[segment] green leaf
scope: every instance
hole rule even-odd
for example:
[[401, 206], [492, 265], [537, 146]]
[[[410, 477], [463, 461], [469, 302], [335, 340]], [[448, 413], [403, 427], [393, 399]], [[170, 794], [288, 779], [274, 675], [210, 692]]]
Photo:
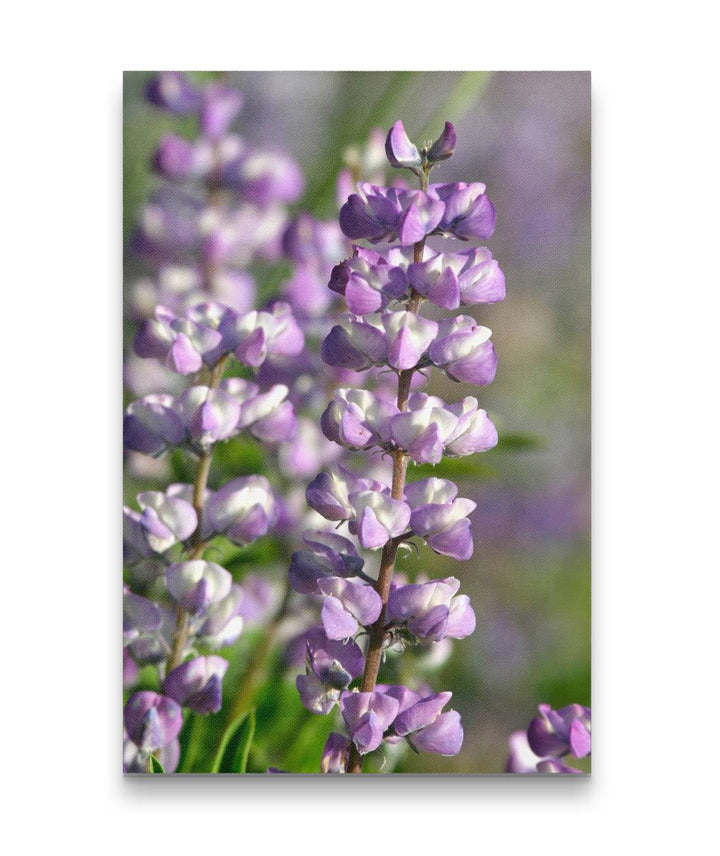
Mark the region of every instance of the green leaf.
[[151, 754], [149, 761], [149, 767], [148, 772], [154, 774], [164, 774], [164, 769], [161, 763], [155, 756]]
[[212, 769], [212, 773], [245, 773], [247, 766], [248, 758], [255, 731], [255, 708], [239, 716], [226, 730], [221, 741]]
[[544, 447], [543, 438], [537, 435], [521, 433], [500, 433], [497, 449], [500, 451], [526, 451], [538, 449]]

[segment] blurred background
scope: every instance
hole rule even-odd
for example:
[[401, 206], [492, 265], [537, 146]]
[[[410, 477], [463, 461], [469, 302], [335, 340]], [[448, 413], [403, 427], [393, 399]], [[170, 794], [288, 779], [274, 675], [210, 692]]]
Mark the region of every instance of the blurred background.
[[[590, 704], [590, 75], [586, 72], [225, 72], [221, 77], [245, 94], [238, 130], [250, 143], [282, 149], [299, 163], [305, 175], [305, 196], [290, 208], [327, 220], [337, 217], [336, 179], [355, 151], [361, 152], [377, 127], [384, 132], [399, 118], [415, 143], [437, 138], [446, 119], [455, 123], [458, 142], [454, 156], [433, 170], [432, 181], [483, 181], [497, 211], [497, 231], [486, 243], [506, 274], [507, 298], [503, 303], [473, 308], [471, 313], [491, 329], [500, 364], [494, 384], [481, 389], [434, 379], [432, 389], [451, 401], [475, 394], [497, 426], [502, 441], [493, 451], [440, 465], [431, 474], [453, 477], [478, 506], [472, 517], [476, 554], [461, 565], [422, 548], [419, 561], [413, 555], [399, 562], [400, 572], [459, 576], [479, 619], [474, 635], [453, 645], [451, 656], [431, 678], [435, 690], [451, 689], [465, 729], [465, 745], [457, 758], [405, 754], [396, 760], [396, 772], [502, 773], [510, 732], [525, 728], [542, 701], [556, 708], [572, 703]], [[124, 227], [126, 284], [144, 273], [132, 250], [131, 241], [138, 214], [161, 182], [148, 167], [159, 139], [165, 132], [194, 133], [187, 121], [156, 110], [143, 99], [148, 72], [127, 72], [124, 93]], [[313, 771], [330, 724], [304, 710], [297, 699], [292, 679], [280, 666], [258, 695], [258, 735], [265, 740], [250, 769], [294, 763], [290, 769]], [[164, 472], [126, 472], [126, 502], [141, 488], [159, 485]], [[260, 289], [272, 290], [288, 274], [281, 264], [264, 263], [254, 271]], [[283, 747], [270, 746], [270, 722]], [[198, 73], [196, 80], [210, 80], [219, 75]], [[268, 558], [269, 574], [281, 572]], [[430, 474], [416, 467], [413, 479]], [[253, 460], [239, 465], [252, 473]], [[397, 171], [386, 169], [386, 178], [397, 178]]]

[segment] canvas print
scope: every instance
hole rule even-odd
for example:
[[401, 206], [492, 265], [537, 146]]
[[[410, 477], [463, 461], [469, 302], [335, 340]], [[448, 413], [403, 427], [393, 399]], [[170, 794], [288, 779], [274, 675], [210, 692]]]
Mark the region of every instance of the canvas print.
[[124, 316], [123, 771], [127, 774], [587, 774], [590, 770], [590, 76], [588, 72], [228, 72], [167, 70], [124, 73]]

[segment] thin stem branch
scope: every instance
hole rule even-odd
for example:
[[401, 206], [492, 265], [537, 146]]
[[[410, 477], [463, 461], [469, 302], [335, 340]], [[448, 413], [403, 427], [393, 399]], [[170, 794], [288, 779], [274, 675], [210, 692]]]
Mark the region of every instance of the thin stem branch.
[[[396, 537], [387, 542], [382, 551], [379, 572], [375, 587], [382, 600], [382, 607], [378, 619], [370, 628], [365, 665], [360, 688], [360, 692], [372, 692], [375, 688], [382, 657], [385, 636], [386, 610], [398, 548], [404, 538]], [[408, 462], [408, 455], [401, 449], [396, 449], [391, 454], [393, 461], [391, 495], [394, 500], [403, 500]], [[414, 369], [406, 369], [398, 373], [397, 406], [401, 412], [407, 409]], [[347, 769], [349, 773], [362, 773], [363, 759], [354, 743], [351, 748]], [[418, 312], [422, 296], [413, 290], [406, 306], [407, 311]], [[422, 261], [425, 243], [424, 239], [414, 244], [414, 262]], [[421, 179], [421, 189], [427, 189], [427, 173]]]
[[[195, 560], [202, 557], [205, 546], [202, 537], [204, 506], [204, 499], [213, 456], [213, 446], [211, 446], [200, 456], [193, 487], [193, 499], [192, 503], [197, 516], [197, 525], [191, 539], [192, 551], [189, 560]], [[177, 612], [176, 621], [171, 651], [167, 661], [166, 674], [171, 671], [182, 663], [183, 654], [188, 641], [190, 625], [190, 615], [183, 607], [179, 606]], [[224, 356], [212, 369], [208, 385], [211, 390], [218, 387], [224, 371], [228, 356]]]

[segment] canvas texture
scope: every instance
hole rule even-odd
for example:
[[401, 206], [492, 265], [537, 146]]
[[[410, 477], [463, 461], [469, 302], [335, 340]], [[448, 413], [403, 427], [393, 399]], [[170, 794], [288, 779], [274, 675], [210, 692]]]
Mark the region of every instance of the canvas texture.
[[124, 315], [123, 772], [127, 774], [469, 774], [574, 775], [590, 773], [590, 72], [292, 72], [132, 71], [124, 78]]

